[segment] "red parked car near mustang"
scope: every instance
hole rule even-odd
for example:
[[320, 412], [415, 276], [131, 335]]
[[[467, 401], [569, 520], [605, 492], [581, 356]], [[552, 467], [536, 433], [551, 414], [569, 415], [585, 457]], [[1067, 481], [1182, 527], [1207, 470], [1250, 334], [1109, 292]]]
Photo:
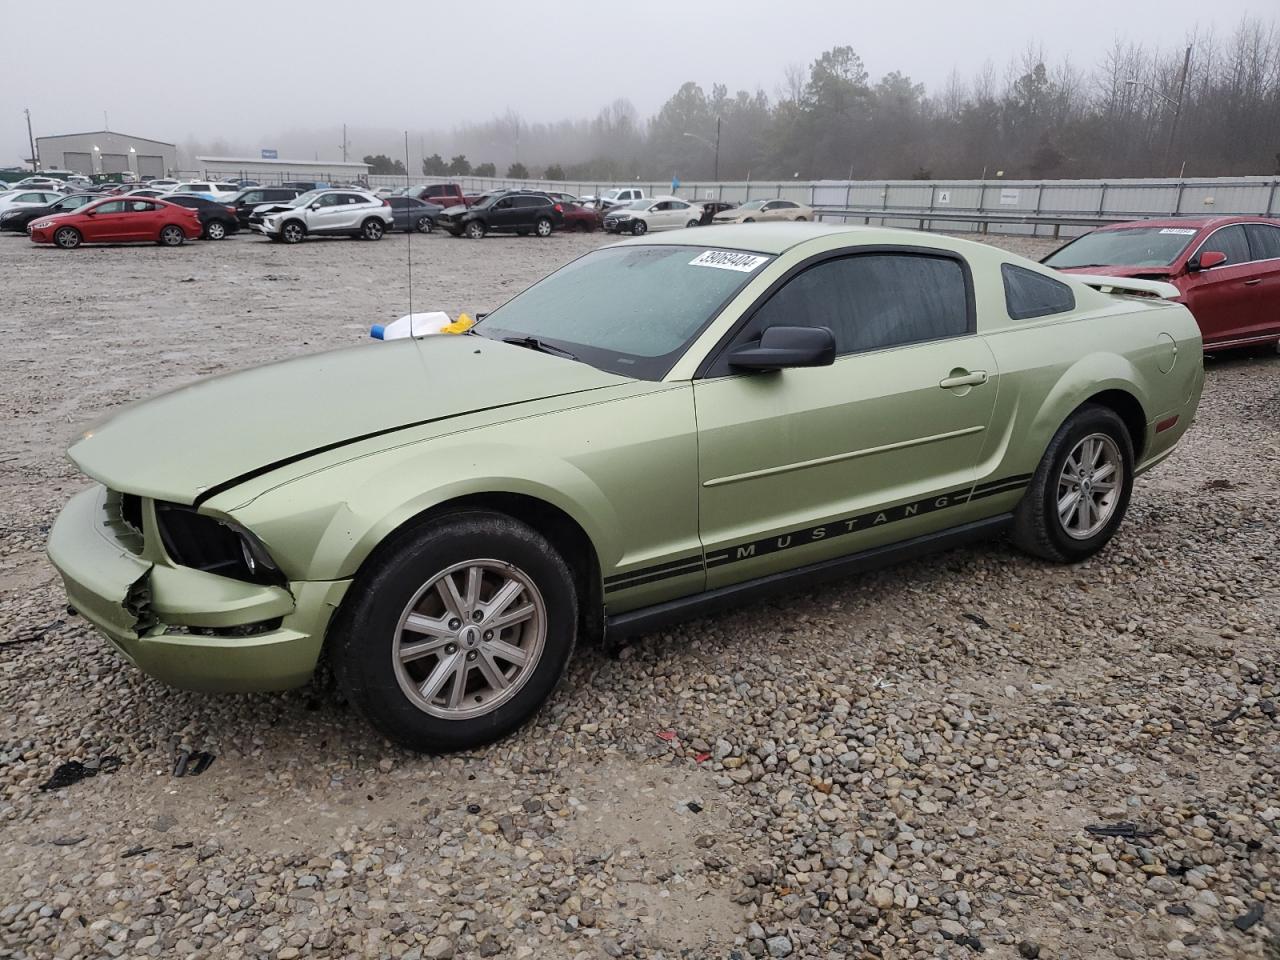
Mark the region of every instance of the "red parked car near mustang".
[[84, 243], [154, 242], [166, 246], [179, 246], [187, 240], [200, 239], [203, 229], [197, 210], [156, 199], [124, 197], [106, 199], [86, 205], [71, 212], [33, 220], [28, 228], [31, 240], [39, 244], [53, 244], [65, 249], [74, 249]]
[[1075, 239], [1041, 261], [1063, 272], [1160, 280], [1174, 284], [1199, 325], [1206, 352], [1272, 342], [1280, 344], [1280, 219], [1237, 217], [1158, 219], [1109, 225]]

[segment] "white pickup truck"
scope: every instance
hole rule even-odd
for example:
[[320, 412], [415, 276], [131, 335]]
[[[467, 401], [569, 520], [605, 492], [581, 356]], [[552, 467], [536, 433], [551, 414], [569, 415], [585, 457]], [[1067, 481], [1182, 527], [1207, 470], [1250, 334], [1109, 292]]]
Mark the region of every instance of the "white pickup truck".
[[600, 210], [605, 210], [612, 207], [647, 198], [643, 188], [616, 188], [605, 191], [598, 197], [589, 196], [581, 198], [584, 203], [593, 205]]

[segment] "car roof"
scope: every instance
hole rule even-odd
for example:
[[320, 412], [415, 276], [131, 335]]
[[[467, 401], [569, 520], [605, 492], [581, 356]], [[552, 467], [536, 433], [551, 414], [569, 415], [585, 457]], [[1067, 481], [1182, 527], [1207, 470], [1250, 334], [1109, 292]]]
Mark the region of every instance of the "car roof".
[[991, 247], [973, 241], [912, 230], [815, 222], [779, 222], [773, 223], [728, 224], [655, 234], [625, 240], [613, 245], [682, 245], [692, 247], [717, 247], [773, 255], [778, 255], [809, 242], [837, 235], [847, 235], [849, 245], [874, 246], [905, 246], [952, 250], [967, 250], [973, 248], [990, 251]]

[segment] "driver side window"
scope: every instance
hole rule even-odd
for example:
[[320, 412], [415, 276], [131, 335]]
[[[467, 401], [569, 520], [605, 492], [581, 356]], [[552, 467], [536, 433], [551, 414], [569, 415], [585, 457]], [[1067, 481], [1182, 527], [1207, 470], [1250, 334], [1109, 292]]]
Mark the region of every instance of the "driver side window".
[[1248, 262], [1251, 258], [1247, 238], [1243, 226], [1237, 224], [1228, 226], [1218, 230], [1209, 237], [1201, 247], [1200, 252], [1211, 251], [1220, 251], [1226, 255], [1226, 259], [1220, 266], [1234, 265]]
[[838, 356], [887, 348], [899, 345], [961, 336], [973, 331], [968, 278], [958, 259], [946, 256], [891, 253], [867, 253], [826, 260], [808, 268], [787, 281], [757, 311], [735, 342], [742, 343], [756, 339], [770, 325], [828, 327], [835, 336]]

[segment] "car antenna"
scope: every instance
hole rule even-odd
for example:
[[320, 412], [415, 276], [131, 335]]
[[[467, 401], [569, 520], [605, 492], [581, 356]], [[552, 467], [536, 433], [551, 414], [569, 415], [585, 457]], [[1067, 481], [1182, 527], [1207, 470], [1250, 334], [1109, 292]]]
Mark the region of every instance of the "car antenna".
[[[411, 251], [413, 230], [412, 225], [406, 219], [406, 242], [408, 285], [409, 324], [410, 336], [412, 336], [414, 324], [413, 317], [412, 284], [412, 255]], [[408, 130], [404, 131], [405, 156], [406, 198], [409, 194], [410, 184]], [[412, 211], [406, 208], [406, 216], [410, 215]]]

